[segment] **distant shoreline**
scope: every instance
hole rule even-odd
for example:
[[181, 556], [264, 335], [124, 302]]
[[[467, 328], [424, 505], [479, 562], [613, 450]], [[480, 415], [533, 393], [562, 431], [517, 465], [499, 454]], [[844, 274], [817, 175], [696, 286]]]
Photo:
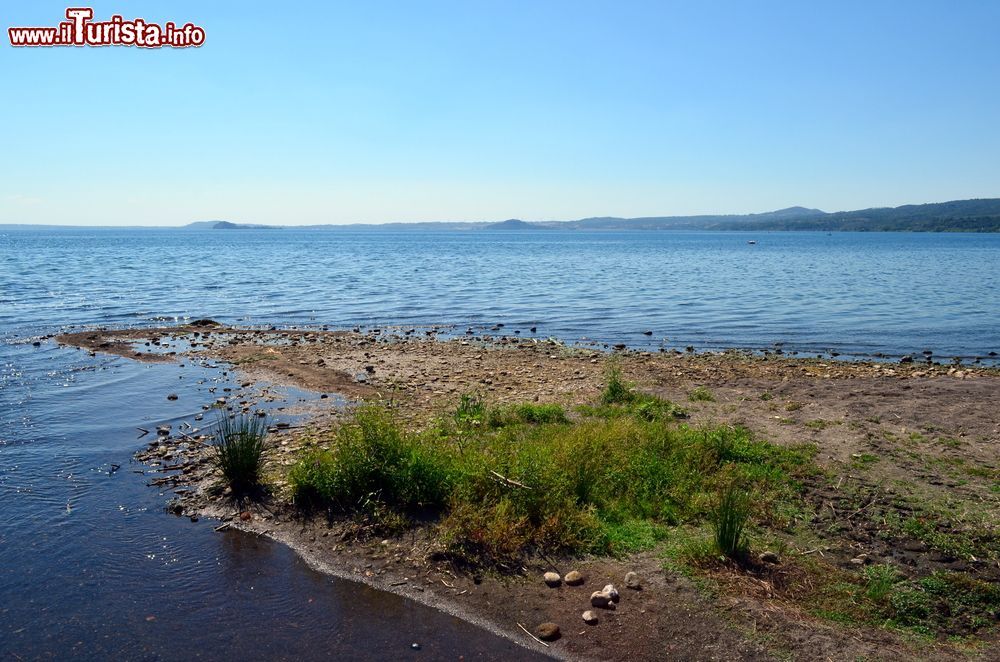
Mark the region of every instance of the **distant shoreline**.
[[516, 231], [529, 230], [654, 231], [728, 231], [910, 232], [989, 233], [1000, 232], [1000, 198], [985, 198], [849, 211], [830, 212], [802, 207], [794, 207], [756, 214], [671, 216], [625, 218], [619, 217], [591, 217], [574, 220], [528, 221], [513, 218], [501, 221], [438, 221], [304, 225], [284, 226], [244, 223], [225, 220], [199, 221], [182, 226], [99, 226], [0, 224], [0, 228], [88, 228], [196, 230], [247, 230], [251, 229], [346, 230], [352, 229], [429, 231], [460, 230]]

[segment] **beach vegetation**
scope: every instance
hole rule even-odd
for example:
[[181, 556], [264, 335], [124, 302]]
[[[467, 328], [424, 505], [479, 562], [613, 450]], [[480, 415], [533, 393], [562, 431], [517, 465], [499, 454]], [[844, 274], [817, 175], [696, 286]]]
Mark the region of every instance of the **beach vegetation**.
[[[755, 438], [747, 429], [727, 426], [691, 427], [678, 421], [669, 402], [638, 395], [622, 405], [598, 404], [593, 415], [571, 422], [558, 405], [524, 404], [499, 407], [462, 397], [453, 413], [420, 430], [407, 430], [391, 411], [371, 404], [357, 408], [352, 419], [317, 443], [290, 471], [289, 480], [296, 503], [346, 514], [392, 511], [401, 517], [429, 522], [449, 555], [464, 563], [502, 568], [517, 567], [519, 559], [534, 552], [620, 554], [650, 548], [665, 537], [670, 526], [711, 521], [717, 514], [718, 495], [731, 483], [754, 489], [755, 503], [764, 508], [796, 493], [795, 477], [811, 462], [809, 453], [776, 446]], [[733, 554], [745, 548], [751, 513], [745, 501], [729, 495], [725, 536], [736, 536], [726, 549]]]
[[609, 366], [606, 373], [606, 384], [601, 397], [602, 404], [624, 404], [632, 402], [636, 397], [634, 386], [623, 379], [620, 367], [616, 362], [612, 362]]
[[242, 415], [230, 416], [220, 414], [215, 430], [212, 460], [232, 490], [237, 493], [246, 493], [260, 486], [265, 467], [267, 452], [266, 438], [269, 425], [266, 418], [262, 417]]
[[[965, 573], [934, 569], [920, 573], [885, 563], [844, 567], [821, 557], [829, 527], [810, 499], [810, 489], [830, 478], [815, 464], [815, 445], [779, 446], [761, 439], [745, 428], [726, 425], [690, 425], [678, 405], [637, 390], [612, 367], [605, 389], [594, 403], [566, 412], [560, 405], [533, 402], [495, 405], [476, 393], [461, 396], [451, 409], [421, 423], [405, 419], [391, 405], [363, 404], [339, 428], [314, 432], [307, 449], [287, 475], [294, 502], [310, 510], [364, 520], [364, 531], [398, 534], [418, 526], [434, 541], [435, 553], [454, 565], [518, 574], [530, 558], [590, 554], [617, 557], [658, 549], [670, 570], [684, 573], [709, 591], [754, 592], [764, 582], [783, 599], [825, 619], [847, 624], [889, 627], [923, 636], [970, 635], [991, 627], [1000, 611], [1000, 590], [992, 582]], [[848, 501], [858, 520], [878, 519], [878, 535], [890, 540], [919, 540], [931, 550], [963, 559], [1000, 559], [1000, 546], [984, 522], [949, 515], [922, 510], [898, 496], [900, 516], [860, 492]], [[855, 459], [858, 465], [872, 465], [878, 457], [862, 455]], [[779, 562], [764, 561], [763, 550], [778, 556]]]
[[703, 401], [706, 402], [715, 402], [715, 395], [707, 388], [702, 386], [699, 386], [692, 389], [688, 392], [688, 399], [693, 402]]
[[716, 549], [723, 557], [736, 561], [743, 561], [749, 549], [746, 529], [751, 515], [751, 497], [738, 482], [734, 481], [720, 488], [718, 503], [712, 515], [712, 523]]

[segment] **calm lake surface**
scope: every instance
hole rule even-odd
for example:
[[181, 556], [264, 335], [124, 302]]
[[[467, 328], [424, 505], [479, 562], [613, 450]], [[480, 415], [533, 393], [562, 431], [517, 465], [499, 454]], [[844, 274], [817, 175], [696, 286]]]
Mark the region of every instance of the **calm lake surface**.
[[188, 421], [216, 396], [207, 389], [234, 387], [220, 365], [141, 365], [34, 341], [72, 325], [143, 326], [208, 317], [224, 322], [258, 325], [452, 324], [481, 331], [503, 322], [503, 332], [539, 336], [656, 348], [781, 348], [806, 355], [895, 356], [933, 350], [935, 359], [996, 362], [988, 353], [1000, 349], [1000, 235], [869, 233], [676, 233], [299, 231], [19, 230], [0, 228], [0, 658], [174, 660], [198, 658], [353, 659], [395, 656], [431, 659], [526, 659], [527, 652], [444, 614], [313, 572], [282, 546], [239, 533], [215, 533], [212, 522], [192, 522], [163, 513], [168, 494], [151, 487], [130, 458], [143, 444], [135, 428]]

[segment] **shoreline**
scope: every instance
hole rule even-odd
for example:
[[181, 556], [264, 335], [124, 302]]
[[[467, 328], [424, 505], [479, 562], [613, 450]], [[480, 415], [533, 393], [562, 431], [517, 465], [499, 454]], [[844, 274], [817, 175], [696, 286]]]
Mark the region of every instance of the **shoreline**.
[[[793, 610], [776, 617], [767, 601], [744, 595], [735, 604], [701, 595], [690, 581], [662, 570], [662, 559], [646, 553], [625, 561], [589, 557], [580, 563], [589, 581], [574, 596], [572, 587], [538, 587], [547, 562], [537, 561], [515, 577], [465, 577], [455, 568], [426, 560], [433, 555], [428, 539], [405, 538], [353, 541], [349, 530], [314, 520], [299, 519], [278, 508], [271, 512], [245, 512], [209, 493], [214, 480], [202, 446], [183, 439], [158, 440], [146, 462], [162, 457], [161, 441], [171, 444], [169, 455], [186, 455], [176, 486], [187, 490], [170, 509], [181, 515], [221, 518], [227, 525], [281, 541], [322, 572], [397, 593], [453, 614], [544, 653], [576, 658], [615, 658], [617, 637], [590, 636], [603, 630], [583, 625], [575, 603], [608, 580], [619, 586], [627, 569], [639, 569], [650, 589], [623, 596], [623, 606], [614, 617], [626, 638], [647, 637], [653, 647], [632, 649], [641, 659], [669, 641], [682, 642], [690, 659], [703, 659], [694, 647], [707, 630], [743, 659], [772, 659], [759, 637], [744, 636], [751, 623], [781, 643], [775, 650], [840, 650], [857, 631], [836, 629]], [[533, 400], [571, 405], [591, 401], [598, 394], [609, 354], [592, 349], [510, 337], [486, 344], [457, 338], [442, 341], [405, 332], [358, 333], [347, 331], [242, 330], [210, 325], [189, 325], [170, 328], [80, 332], [58, 336], [57, 342], [143, 361], [189, 360], [196, 355], [227, 363], [249, 379], [358, 398], [384, 398], [398, 401], [414, 426], [453, 405], [459, 394], [477, 390], [499, 403]], [[919, 410], [925, 401], [979, 403], [988, 423], [988, 402], [997, 394], [998, 371], [994, 369], [747, 356], [739, 354], [670, 354], [626, 351], [614, 353], [625, 374], [642, 388], [675, 398], [696, 385], [712, 389], [718, 402], [688, 403], [693, 422], [717, 420], [744, 425], [780, 443], [802, 433], [787, 434], [788, 420], [817, 405], [828, 408], [855, 390], [896, 405], [902, 390]], [[522, 625], [531, 630], [542, 612], [566, 617], [575, 608], [576, 622], [563, 622], [564, 637], [547, 649], [527, 639], [505, 618], [513, 603]], [[895, 660], [913, 655], [907, 642], [883, 632], [868, 633], [860, 650], [873, 645]], [[678, 612], [699, 614], [704, 626], [696, 632], [677, 632], [677, 624], [649, 623], [669, 594], [668, 616], [675, 618]], [[822, 460], [828, 465], [850, 467], [864, 449], [842, 440]], [[341, 417], [341, 411], [329, 410], [313, 415], [311, 426], [330, 426]], [[808, 432], [821, 442], [842, 424], [819, 427], [802, 420]], [[773, 416], [762, 393], [787, 402]], [[504, 608], [489, 609], [496, 598], [482, 598], [484, 590], [503, 596]], [[951, 424], [965, 419], [968, 412], [956, 411], [947, 417]], [[290, 441], [283, 454], [294, 455], [295, 433]], [[798, 403], [811, 391], [815, 401]], [[425, 572], [421, 585], [412, 575]], [[330, 536], [344, 538], [329, 547]], [[944, 480], [941, 490], [956, 489]], [[949, 655], [935, 646], [935, 655]]]

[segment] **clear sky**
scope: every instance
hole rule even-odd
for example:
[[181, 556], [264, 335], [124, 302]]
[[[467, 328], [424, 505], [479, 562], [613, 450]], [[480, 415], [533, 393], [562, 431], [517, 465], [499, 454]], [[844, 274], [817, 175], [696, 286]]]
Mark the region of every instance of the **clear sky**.
[[778, 2], [515, 0], [281, 2], [92, 0], [96, 20], [116, 14], [156, 22], [194, 23], [206, 29], [207, 42], [199, 49], [77, 48], [11, 48], [5, 30], [11, 26], [54, 26], [65, 17], [66, 1], [34, 0], [2, 3], [0, 138], [0, 223], [52, 223], [102, 225], [178, 225], [208, 219], [287, 224], [436, 220], [569, 219], [584, 217], [758, 212], [795, 205], [838, 210], [1000, 195], [1000, 2], [988, 0]]

